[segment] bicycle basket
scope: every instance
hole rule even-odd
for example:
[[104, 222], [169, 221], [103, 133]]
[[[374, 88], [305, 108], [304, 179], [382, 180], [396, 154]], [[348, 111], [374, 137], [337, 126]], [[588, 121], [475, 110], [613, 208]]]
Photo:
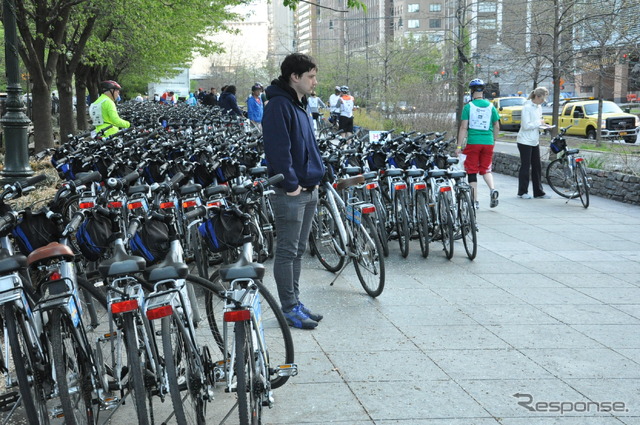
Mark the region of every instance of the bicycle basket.
[[386, 168], [386, 154], [382, 152], [374, 152], [367, 155], [367, 160], [369, 164], [370, 171], [377, 171]]
[[566, 149], [566, 142], [564, 139], [560, 138], [561, 139], [554, 139], [550, 144], [550, 149], [551, 149], [553, 153], [557, 154]]
[[214, 179], [214, 175], [209, 171], [208, 167], [204, 164], [199, 163], [195, 166], [193, 174], [194, 179], [195, 183], [199, 184], [203, 187], [207, 187], [213, 183]]
[[147, 220], [138, 230], [130, 240], [129, 245], [133, 255], [142, 256], [147, 261], [147, 265], [151, 265], [162, 261], [166, 256], [170, 247], [170, 242], [168, 234], [168, 225], [159, 220]]
[[244, 228], [244, 221], [242, 216], [234, 211], [221, 209], [215, 211], [212, 216], [199, 225], [198, 230], [206, 242], [207, 246], [210, 251], [215, 253], [241, 246], [244, 242], [243, 232]]
[[111, 220], [95, 212], [80, 225], [76, 233], [76, 242], [82, 254], [88, 261], [97, 261], [107, 249], [112, 239], [113, 234]]
[[57, 224], [47, 217], [44, 211], [33, 212], [29, 209], [26, 209], [22, 220], [13, 228], [11, 232], [19, 249], [22, 254], [27, 255], [36, 249], [44, 246], [51, 242], [57, 241], [61, 236], [61, 230]]
[[220, 166], [216, 170], [216, 174], [218, 179], [218, 183], [223, 183], [228, 181], [239, 176], [240, 174], [240, 168], [238, 163], [230, 159], [226, 158], [222, 160]]

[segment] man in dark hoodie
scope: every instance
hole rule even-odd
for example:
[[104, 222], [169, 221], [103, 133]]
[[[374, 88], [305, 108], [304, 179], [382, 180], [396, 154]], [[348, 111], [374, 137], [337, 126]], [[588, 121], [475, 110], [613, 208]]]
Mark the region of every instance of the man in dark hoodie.
[[277, 185], [273, 203], [278, 238], [274, 264], [274, 275], [283, 312], [290, 326], [305, 329], [314, 329], [323, 316], [312, 313], [300, 300], [299, 280], [301, 272], [302, 256], [305, 251], [318, 198], [318, 187], [324, 174], [324, 168], [320, 152], [315, 139], [312, 120], [307, 110], [307, 98], [317, 85], [317, 65], [311, 57], [298, 53], [287, 55], [281, 65], [281, 75], [265, 90], [269, 101], [265, 106], [263, 118], [263, 136], [265, 153], [270, 175], [283, 174], [285, 180]]
[[228, 111], [231, 115], [245, 116], [244, 112], [238, 107], [236, 96], [236, 87], [233, 85], [226, 86], [226, 87], [218, 100], [218, 106], [224, 110]]

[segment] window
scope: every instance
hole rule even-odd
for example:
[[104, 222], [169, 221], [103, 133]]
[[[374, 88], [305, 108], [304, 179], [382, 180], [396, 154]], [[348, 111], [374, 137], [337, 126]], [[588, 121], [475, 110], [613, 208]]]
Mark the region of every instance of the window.
[[478, 3], [478, 11], [479, 13], [488, 12], [496, 12], [496, 3], [494, 2], [483, 1]]
[[419, 12], [419, 4], [413, 3], [415, 4], [408, 4], [408, 10], [407, 8], [408, 13], [412, 13]]
[[420, 21], [418, 20], [408, 20], [407, 22], [408, 28], [412, 29], [413, 28], [418, 28], [421, 26], [419, 25]]
[[441, 27], [441, 19], [430, 19], [429, 22], [429, 28], [433, 28], [432, 29]]
[[432, 12], [441, 12], [442, 8], [442, 5], [438, 3], [436, 4], [430, 4], [429, 7], [429, 11]]
[[491, 30], [496, 29], [496, 19], [494, 18], [478, 18], [477, 22], [478, 24], [478, 28], [481, 29], [487, 29]]

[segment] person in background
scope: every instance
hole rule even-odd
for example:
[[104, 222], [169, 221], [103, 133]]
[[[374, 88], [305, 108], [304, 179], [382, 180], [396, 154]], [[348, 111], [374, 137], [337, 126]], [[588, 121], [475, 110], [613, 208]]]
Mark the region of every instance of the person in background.
[[326, 108], [326, 105], [322, 101], [316, 94], [314, 90], [308, 99], [308, 107], [314, 121], [314, 126], [317, 132], [319, 125], [319, 119], [320, 115], [319, 108]]
[[477, 175], [481, 174], [490, 190], [490, 208], [497, 207], [499, 192], [495, 188], [491, 170], [494, 145], [499, 133], [499, 113], [492, 103], [484, 98], [485, 83], [480, 79], [474, 79], [469, 84], [472, 100], [463, 107], [458, 135], [458, 145], [456, 151], [456, 156], [462, 151], [466, 156], [464, 164], [472, 191], [476, 209], [479, 208], [477, 180]]
[[353, 110], [355, 106], [355, 102], [354, 97], [349, 94], [349, 89], [347, 86], [343, 86], [340, 88], [341, 94], [337, 106], [340, 110], [340, 114], [338, 124], [338, 128], [343, 131], [344, 137], [349, 138], [353, 133]]
[[517, 194], [518, 198], [527, 199], [533, 198], [528, 192], [529, 181], [531, 180], [534, 198], [543, 199], [547, 199], [551, 197], [545, 193], [542, 184], [542, 170], [540, 157], [539, 136], [540, 127], [545, 125], [542, 115], [541, 104], [544, 103], [549, 93], [545, 87], [538, 87], [531, 92], [523, 107], [522, 112], [521, 125], [517, 137], [517, 144], [520, 155], [521, 164], [518, 177], [518, 190]]
[[317, 65], [311, 57], [300, 53], [294, 53], [287, 56], [281, 64], [281, 74], [266, 90], [269, 101], [265, 108], [263, 122], [264, 150], [270, 176], [280, 174], [284, 175], [284, 181], [276, 185], [274, 194], [272, 199], [278, 238], [275, 255], [274, 274], [282, 310], [289, 325], [300, 329], [314, 329], [323, 316], [311, 312], [300, 300], [300, 279], [302, 262], [318, 200], [318, 187], [325, 172], [321, 154], [316, 141], [311, 120], [307, 111], [307, 99], [317, 84]]
[[192, 106], [196, 106], [198, 105], [198, 101], [194, 94], [195, 93], [189, 93], [189, 95], [185, 102], [187, 105]]
[[177, 100], [175, 95], [173, 91], [169, 91], [164, 93], [163, 94], [160, 98], [159, 102], [165, 104], [169, 105], [173, 105], [177, 104]]
[[340, 109], [338, 105], [338, 101], [340, 97], [340, 86], [335, 86], [334, 94], [330, 95], [328, 102], [330, 111], [330, 115], [329, 120], [334, 126], [337, 126], [340, 113]]
[[89, 113], [96, 132], [106, 129], [103, 134], [107, 137], [118, 132], [121, 128], [129, 128], [131, 123], [120, 118], [117, 112], [115, 103], [120, 97], [121, 86], [116, 81], [108, 80], [100, 83], [101, 96], [89, 106]]
[[218, 105], [218, 96], [216, 90], [213, 86], [210, 90], [210, 92], [203, 96], [203, 104], [210, 107]]
[[262, 86], [258, 85], [251, 86], [251, 95], [247, 98], [246, 102], [247, 106], [247, 117], [255, 124], [258, 129], [262, 130], [262, 122], [264, 106], [261, 98], [261, 94], [263, 90]]
[[142, 97], [141, 93], [138, 93], [134, 100], [137, 102], [143, 102], [144, 100], [143, 95]]
[[225, 86], [224, 92], [220, 96], [218, 100], [218, 106], [229, 113], [233, 115], [241, 116], [241, 117], [245, 115], [243, 111], [239, 107], [237, 103], [236, 94], [236, 87], [233, 85]]

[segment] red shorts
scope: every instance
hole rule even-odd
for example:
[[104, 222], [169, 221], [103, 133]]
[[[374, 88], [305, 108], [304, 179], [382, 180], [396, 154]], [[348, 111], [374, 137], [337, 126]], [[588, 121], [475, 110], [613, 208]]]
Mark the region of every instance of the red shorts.
[[492, 159], [493, 155], [494, 145], [467, 144], [463, 152], [467, 156], [464, 162], [464, 166], [467, 174], [478, 174], [483, 175], [487, 173], [491, 173]]

